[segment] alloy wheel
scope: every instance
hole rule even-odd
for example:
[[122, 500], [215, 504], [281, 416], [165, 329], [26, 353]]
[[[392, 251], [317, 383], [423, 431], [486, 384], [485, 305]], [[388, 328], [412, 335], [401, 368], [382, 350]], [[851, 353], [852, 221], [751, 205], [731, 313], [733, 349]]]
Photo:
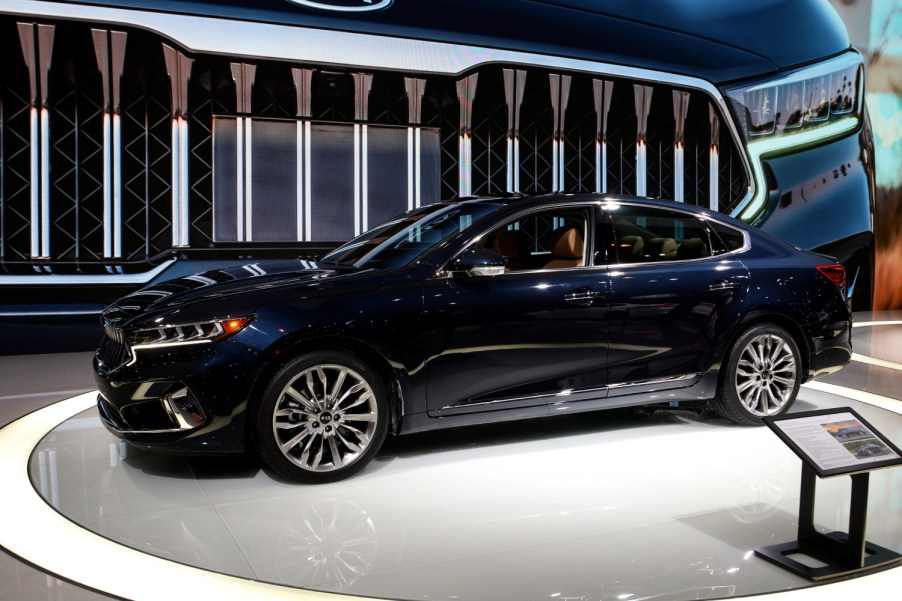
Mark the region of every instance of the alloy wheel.
[[768, 332], [752, 338], [741, 351], [735, 377], [735, 390], [740, 401], [749, 412], [759, 417], [777, 414], [792, 400], [796, 382], [797, 364], [791, 347], [782, 337]]
[[273, 435], [281, 453], [292, 463], [306, 471], [327, 472], [343, 468], [355, 462], [371, 443], [376, 431], [378, 416], [377, 401], [372, 387], [360, 374], [346, 366], [333, 364], [319, 364], [304, 370], [287, 383], [277, 398], [272, 418]]

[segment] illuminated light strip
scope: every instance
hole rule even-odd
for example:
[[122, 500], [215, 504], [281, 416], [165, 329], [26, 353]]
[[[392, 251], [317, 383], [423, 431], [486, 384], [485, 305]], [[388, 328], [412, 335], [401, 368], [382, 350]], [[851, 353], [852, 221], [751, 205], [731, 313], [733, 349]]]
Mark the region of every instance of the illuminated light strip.
[[[182, 590], [203, 590], [207, 595], [223, 601], [243, 601], [247, 599], [307, 601], [364, 601], [361, 597], [311, 591], [281, 586], [219, 574], [156, 557], [116, 543], [86, 530], [59, 514], [35, 490], [27, 473], [31, 452], [49, 431], [71, 417], [96, 405], [96, 392], [90, 392], [54, 404], [23, 417], [0, 430], [0, 481], [4, 482], [4, 512], [0, 513], [0, 544], [15, 555], [53, 574], [104, 593], [139, 601], [154, 601], [172, 595], [173, 585]], [[886, 590], [898, 590], [902, 585], [902, 569], [889, 569], [874, 574], [824, 585], [755, 596], [759, 601], [845, 601], [850, 598], [884, 598]], [[803, 386], [823, 392], [840, 395], [902, 415], [902, 403], [892, 399], [839, 386], [815, 382]], [[47, 537], [34, 537], [34, 524], [40, 524]], [[142, 574], [142, 579], [135, 579], [134, 574]], [[53, 545], [46, 544], [47, 539], [55, 541]]]
[[47, 275], [0, 275], [0, 285], [56, 285], [79, 284], [144, 284], [155, 278], [178, 260], [173, 258], [165, 261], [149, 271], [138, 273], [127, 273], [84, 275], [63, 275], [59, 274]]
[[[859, 118], [855, 116], [843, 118], [816, 129], [779, 137], [751, 141], [747, 144], [754, 181], [761, 183], [766, 182], [762, 159], [791, 152], [806, 146], [823, 143], [851, 132], [859, 126]], [[763, 186], [758, 186], [748, 202], [740, 204], [733, 216], [741, 215], [741, 219], [750, 222], [757, 216], [764, 207], [768, 193], [767, 189]]]
[[902, 320], [877, 321], [863, 322], [853, 323], [852, 326], [853, 328], [860, 327], [871, 327], [875, 326], [896, 325], [902, 325]]
[[828, 383], [817, 381], [812, 381], [802, 385], [802, 387], [843, 397], [860, 402], [878, 407], [898, 414], [902, 414], [902, 399], [897, 399], [877, 394]]
[[902, 371], [902, 364], [878, 358], [852, 353], [851, 360], [854, 361], [880, 367]]

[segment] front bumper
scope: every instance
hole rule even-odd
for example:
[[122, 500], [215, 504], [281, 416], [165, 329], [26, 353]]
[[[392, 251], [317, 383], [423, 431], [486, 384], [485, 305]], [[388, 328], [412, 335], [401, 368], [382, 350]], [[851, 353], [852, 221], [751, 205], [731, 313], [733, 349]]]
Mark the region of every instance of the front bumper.
[[98, 389], [98, 410], [103, 424], [111, 433], [137, 446], [152, 450], [194, 454], [217, 454], [243, 452], [245, 436], [245, 410], [254, 379], [256, 351], [232, 339], [211, 345], [144, 353], [134, 363], [109, 372], [105, 370], [101, 358], [94, 356], [95, 378]]

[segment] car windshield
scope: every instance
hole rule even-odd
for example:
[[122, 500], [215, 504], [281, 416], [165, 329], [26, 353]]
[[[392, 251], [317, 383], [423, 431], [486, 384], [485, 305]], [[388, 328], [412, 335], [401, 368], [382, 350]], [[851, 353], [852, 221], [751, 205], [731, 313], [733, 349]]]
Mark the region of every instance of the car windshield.
[[470, 201], [450, 205], [444, 204], [431, 205], [414, 210], [381, 225], [352, 240], [321, 258], [320, 262], [371, 268], [395, 268], [407, 265], [427, 251], [459, 233], [481, 218], [499, 209], [502, 205], [490, 203]]

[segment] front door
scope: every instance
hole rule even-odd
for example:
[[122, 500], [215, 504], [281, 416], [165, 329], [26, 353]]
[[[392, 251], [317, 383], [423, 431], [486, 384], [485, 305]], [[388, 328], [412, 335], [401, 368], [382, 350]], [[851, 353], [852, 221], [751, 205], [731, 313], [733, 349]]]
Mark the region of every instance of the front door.
[[506, 273], [491, 277], [456, 276], [429, 281], [424, 288], [425, 332], [429, 348], [424, 364], [430, 415], [538, 407], [603, 396], [606, 382], [608, 289], [609, 279], [606, 267], [594, 265], [594, 216], [588, 208], [564, 207], [525, 214], [482, 237], [477, 245], [498, 250], [506, 258]]

